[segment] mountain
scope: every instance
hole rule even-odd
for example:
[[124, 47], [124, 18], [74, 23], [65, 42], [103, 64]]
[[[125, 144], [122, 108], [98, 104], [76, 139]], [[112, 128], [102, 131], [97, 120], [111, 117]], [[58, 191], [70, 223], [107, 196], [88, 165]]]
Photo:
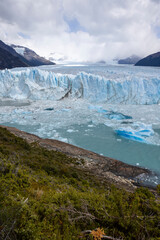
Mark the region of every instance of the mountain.
[[0, 40], [0, 69], [8, 68], [21, 67], [28, 67], [29, 65], [23, 57], [21, 58], [20, 58], [18, 53], [11, 47], [6, 44]]
[[1, 48], [0, 49], [0, 69], [2, 69], [9, 68], [7, 69], [18, 67], [28, 67], [28, 65], [20, 60], [18, 57], [16, 57], [7, 51]]
[[118, 64], [136, 64], [141, 58], [135, 55], [133, 55], [129, 57], [124, 59], [120, 59], [118, 60]]
[[[10, 46], [6, 44], [2, 41], [0, 39], [0, 49], [3, 49], [11, 54], [16, 57], [20, 57], [18, 53]], [[24, 57], [23, 60], [25, 61]]]
[[0, 69], [3, 69], [8, 68], [8, 69], [16, 67], [26, 67], [30, 66], [26, 64], [28, 63], [23, 62], [19, 57], [13, 55], [9, 52], [6, 50], [2, 48], [0, 48]]
[[160, 52], [159, 52], [152, 54], [142, 59], [135, 64], [135, 66], [149, 66], [160, 67]]
[[0, 39], [0, 69], [3, 69], [8, 68], [8, 69], [16, 67], [28, 67], [44, 65], [53, 65], [56, 64], [38, 55], [33, 51], [28, 48], [20, 46], [12, 45], [10, 46], [6, 44], [2, 41]]
[[41, 57], [32, 50], [26, 47], [21, 46], [17, 45], [13, 45], [13, 43], [11, 46], [18, 54], [24, 58], [25, 58], [25, 59], [30, 66], [34, 66], [47, 65], [54, 65], [55, 63], [45, 59], [46, 58]]

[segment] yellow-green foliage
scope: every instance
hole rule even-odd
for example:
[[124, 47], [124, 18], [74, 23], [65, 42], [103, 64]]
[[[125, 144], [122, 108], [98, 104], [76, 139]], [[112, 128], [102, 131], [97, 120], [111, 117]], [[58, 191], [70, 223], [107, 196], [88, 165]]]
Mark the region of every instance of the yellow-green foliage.
[[[25, 240], [70, 240], [79, 239], [80, 233], [85, 230], [92, 230], [99, 227], [104, 229], [105, 234], [119, 238], [140, 240], [145, 239], [160, 239], [160, 201], [158, 195], [155, 197], [147, 188], [139, 188], [133, 193], [129, 193], [123, 190], [120, 190], [113, 186], [103, 184], [94, 176], [82, 170], [78, 167], [79, 161], [68, 157], [64, 154], [44, 149], [35, 144], [30, 145], [23, 140], [11, 134], [5, 129], [0, 128], [0, 239]], [[156, 194], [160, 194], [160, 189], [158, 186]]]

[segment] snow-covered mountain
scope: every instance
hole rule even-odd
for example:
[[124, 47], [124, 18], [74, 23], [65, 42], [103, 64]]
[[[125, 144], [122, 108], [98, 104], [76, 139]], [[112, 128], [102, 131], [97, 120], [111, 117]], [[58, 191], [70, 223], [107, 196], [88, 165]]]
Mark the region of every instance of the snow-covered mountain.
[[34, 66], [49, 65], [54, 65], [55, 63], [46, 59], [42, 57], [41, 57], [32, 50], [26, 47], [21, 46], [17, 45], [13, 45], [13, 43], [11, 46], [18, 54], [22, 56], [27, 60], [30, 65], [30, 66]]
[[39, 65], [52, 65], [56, 64], [44, 58], [39, 56], [33, 51], [28, 48], [20, 46], [12, 45], [10, 46], [4, 43], [4, 42], [0, 40], [0, 69], [20, 67], [41, 66]]

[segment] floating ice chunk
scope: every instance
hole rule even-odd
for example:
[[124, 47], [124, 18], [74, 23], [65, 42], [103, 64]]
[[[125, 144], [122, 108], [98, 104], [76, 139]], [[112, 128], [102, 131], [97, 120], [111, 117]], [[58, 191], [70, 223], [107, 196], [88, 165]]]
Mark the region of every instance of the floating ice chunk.
[[125, 138], [135, 141], [146, 143], [150, 143], [147, 139], [148, 137], [149, 139], [149, 137], [154, 135], [154, 132], [151, 125], [147, 125], [139, 123], [134, 123], [132, 127], [122, 127], [114, 131], [118, 134], [116, 135], [118, 135]]
[[120, 135], [121, 137], [129, 139], [135, 141], [146, 143], [146, 141], [143, 137], [137, 136], [137, 132], [133, 130], [129, 131], [129, 129], [127, 130], [123, 128], [121, 128], [117, 130], [114, 131], [118, 134], [116, 135]]
[[72, 129], [68, 129], [67, 132], [71, 133], [76, 131]]
[[118, 143], [119, 142], [123, 141], [121, 139], [117, 139]]
[[109, 112], [106, 114], [105, 115], [106, 118], [112, 120], [121, 120], [132, 119], [132, 117], [127, 115], [121, 114], [123, 113], [114, 112], [110, 111], [112, 112]]
[[108, 111], [108, 110], [102, 108], [102, 106], [98, 106], [90, 105], [88, 108], [91, 110], [93, 110], [99, 113], [104, 114], [105, 117], [110, 120], [125, 120], [132, 119], [132, 117], [127, 115], [125, 115], [121, 113], [112, 111]]

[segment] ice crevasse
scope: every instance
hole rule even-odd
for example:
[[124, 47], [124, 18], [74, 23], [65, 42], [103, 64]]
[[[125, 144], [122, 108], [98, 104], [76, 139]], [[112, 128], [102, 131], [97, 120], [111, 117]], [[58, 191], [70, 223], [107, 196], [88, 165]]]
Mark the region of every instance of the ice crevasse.
[[83, 98], [93, 102], [102, 102], [120, 104], [160, 104], [160, 78], [151, 77], [149, 78], [134, 76], [127, 77], [127, 79], [121, 79], [115, 80], [110, 74], [110, 78], [101, 77], [101, 76], [92, 74], [88, 74], [84, 72], [79, 73], [76, 75], [55, 73], [51, 71], [41, 70], [37, 68], [33, 69], [29, 69], [18, 71], [4, 70], [0, 71], [0, 97], [5, 97], [14, 99], [51, 100], [58, 100], [66, 97], [77, 98]]

